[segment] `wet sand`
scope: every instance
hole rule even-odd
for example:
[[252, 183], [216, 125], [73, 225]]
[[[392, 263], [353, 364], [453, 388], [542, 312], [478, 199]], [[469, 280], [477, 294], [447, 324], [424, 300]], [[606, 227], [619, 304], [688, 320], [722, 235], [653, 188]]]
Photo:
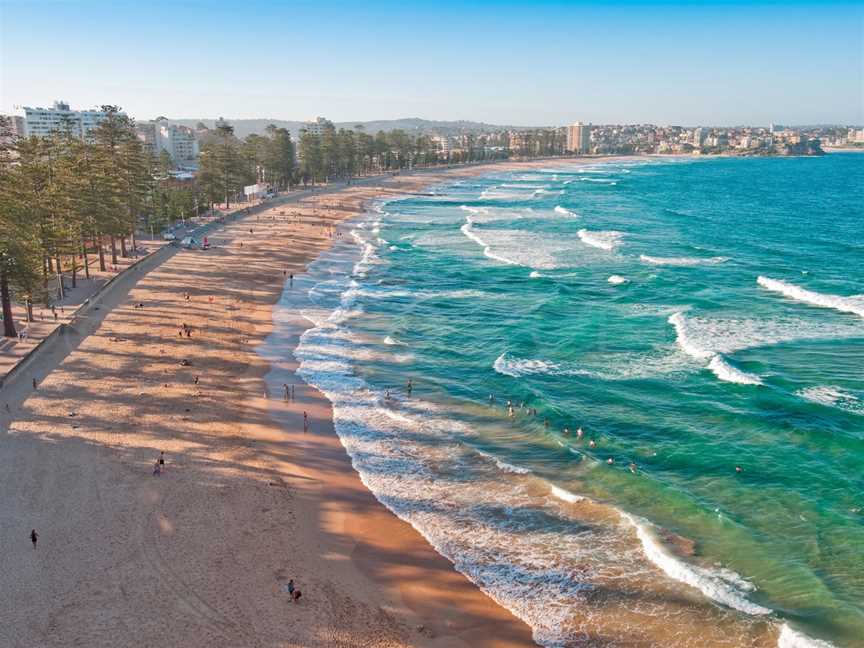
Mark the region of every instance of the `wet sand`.
[[[271, 330], [271, 309], [283, 289], [284, 273], [297, 273], [330, 243], [330, 225], [358, 213], [366, 201], [383, 194], [415, 191], [445, 177], [439, 172], [360, 184], [295, 205], [289, 202], [231, 224], [210, 236], [212, 250], [181, 250], [125, 279], [61, 339], [0, 394], [10, 411], [0, 410], [1, 493], [0, 570], [1, 645], [15, 646], [461, 646], [531, 646], [530, 630], [455, 571], [419, 534], [380, 505], [362, 485], [333, 431], [329, 403], [315, 390], [297, 381], [295, 402], [285, 403], [281, 393], [268, 393], [263, 379], [270, 366], [255, 350]], [[293, 605], [284, 589], [290, 577], [303, 592], [301, 602]], [[160, 450], [167, 456], [163, 474], [152, 474]], [[36, 549], [28, 541], [32, 527], [41, 535]], [[450, 175], [489, 171], [475, 167], [455, 170]], [[309, 431], [304, 433], [302, 411], [310, 415]]]

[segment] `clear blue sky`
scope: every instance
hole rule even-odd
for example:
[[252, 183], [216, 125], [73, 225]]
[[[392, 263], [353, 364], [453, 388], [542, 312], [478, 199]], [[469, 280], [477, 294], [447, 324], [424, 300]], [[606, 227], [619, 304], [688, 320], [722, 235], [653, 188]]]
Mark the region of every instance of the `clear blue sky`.
[[112, 102], [140, 120], [154, 116], [305, 119], [320, 115], [339, 121], [398, 118], [465, 119], [517, 125], [553, 125], [576, 121], [675, 124], [690, 125], [864, 123], [864, 11], [861, 2], [594, 2], [453, 2], [446, 0], [425, 3], [216, 1], [0, 1], [0, 112], [11, 112], [16, 105], [46, 105], [61, 98], [80, 108]]

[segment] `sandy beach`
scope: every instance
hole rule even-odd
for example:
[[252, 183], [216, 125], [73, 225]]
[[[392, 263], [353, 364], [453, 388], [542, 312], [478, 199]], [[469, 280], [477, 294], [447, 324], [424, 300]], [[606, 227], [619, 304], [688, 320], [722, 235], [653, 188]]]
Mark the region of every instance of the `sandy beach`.
[[[370, 199], [418, 190], [447, 176], [485, 172], [488, 166], [379, 179], [296, 201], [292, 198], [229, 224], [211, 236], [212, 250], [178, 250], [166, 259], [143, 264], [80, 318], [56, 347], [48, 350], [0, 392], [0, 455], [4, 459], [0, 568], [4, 582], [0, 592], [0, 644], [7, 646], [532, 646], [530, 629], [478, 590], [416, 532], [377, 502], [361, 483], [333, 430], [329, 402], [295, 377], [294, 401], [265, 387], [268, 364], [256, 351], [271, 329], [271, 311], [289, 273], [297, 274], [331, 243], [332, 225], [359, 213]], [[285, 588], [290, 578], [303, 593], [300, 603], [292, 603]], [[154, 475], [154, 463], [164, 450], [165, 471]], [[30, 546], [31, 528], [39, 532], [38, 547]]]

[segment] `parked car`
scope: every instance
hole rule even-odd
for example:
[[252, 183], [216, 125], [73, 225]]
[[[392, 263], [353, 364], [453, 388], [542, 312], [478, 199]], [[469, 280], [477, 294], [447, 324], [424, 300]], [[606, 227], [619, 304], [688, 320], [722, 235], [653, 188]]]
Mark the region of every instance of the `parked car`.
[[176, 236], [173, 232], [169, 231], [168, 231], [163, 234], [163, 239], [167, 241], [175, 241], [177, 237]]

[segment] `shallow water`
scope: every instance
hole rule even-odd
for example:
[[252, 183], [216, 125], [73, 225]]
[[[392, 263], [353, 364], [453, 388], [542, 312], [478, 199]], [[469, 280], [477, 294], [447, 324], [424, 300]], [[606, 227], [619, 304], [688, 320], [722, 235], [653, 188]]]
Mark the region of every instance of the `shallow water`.
[[836, 154], [820, 158], [732, 159], [569, 165], [462, 180], [433, 188], [436, 194], [388, 203], [347, 226], [345, 241], [313, 263], [282, 300], [283, 313], [301, 312], [312, 324], [295, 351], [302, 376], [333, 400], [336, 428], [362, 479], [382, 502], [421, 531], [461, 571], [532, 626], [538, 642], [548, 646], [593, 645], [733, 646], [864, 645], [864, 219], [864, 156]]

